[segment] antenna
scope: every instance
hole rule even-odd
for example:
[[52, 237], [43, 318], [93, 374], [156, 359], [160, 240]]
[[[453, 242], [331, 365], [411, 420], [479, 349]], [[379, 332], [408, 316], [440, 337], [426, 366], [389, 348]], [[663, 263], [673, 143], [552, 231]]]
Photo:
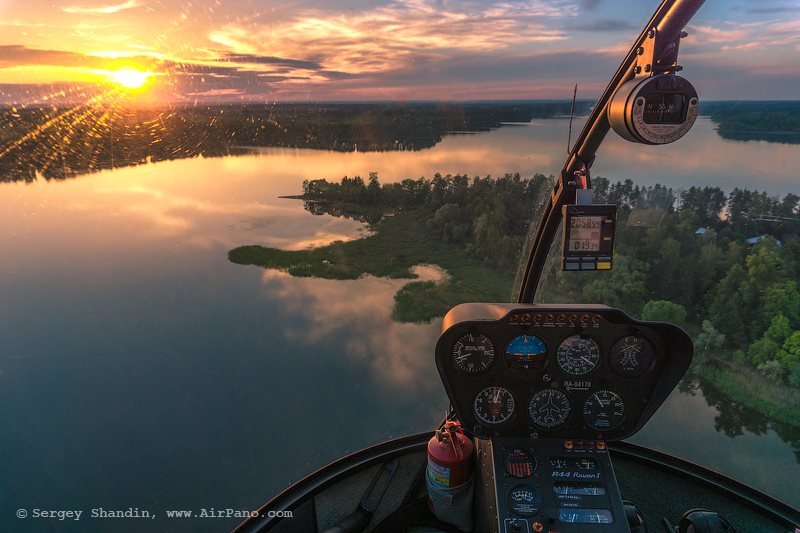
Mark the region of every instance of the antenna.
[[577, 82], [574, 87], [573, 96], [571, 107], [570, 116], [568, 136], [567, 150], [567, 154], [571, 154], [571, 133], [575, 107], [577, 88]]

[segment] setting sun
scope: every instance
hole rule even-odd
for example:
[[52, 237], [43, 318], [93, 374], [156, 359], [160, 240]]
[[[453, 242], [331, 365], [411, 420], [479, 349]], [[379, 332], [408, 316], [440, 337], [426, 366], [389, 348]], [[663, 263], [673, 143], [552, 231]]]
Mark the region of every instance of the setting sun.
[[108, 76], [111, 81], [118, 84], [127, 89], [138, 89], [144, 86], [154, 74], [146, 71], [141, 71], [134, 68], [126, 67], [115, 71], [109, 72]]

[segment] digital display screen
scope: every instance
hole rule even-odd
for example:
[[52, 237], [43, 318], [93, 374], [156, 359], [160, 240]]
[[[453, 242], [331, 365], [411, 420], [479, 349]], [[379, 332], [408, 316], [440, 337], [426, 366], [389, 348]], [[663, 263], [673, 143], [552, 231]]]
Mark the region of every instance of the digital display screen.
[[652, 124], [678, 124], [684, 121], [684, 97], [682, 94], [664, 93], [651, 93], [645, 97], [645, 108], [643, 114], [643, 119], [645, 123]]
[[580, 470], [584, 471], [597, 469], [597, 463], [592, 457], [551, 457], [550, 462], [551, 468], [555, 470]]
[[572, 484], [556, 483], [553, 487], [554, 493], [560, 496], [602, 496], [606, 494], [605, 487], [598, 485], [582, 485]]
[[572, 216], [569, 220], [570, 227], [568, 247], [568, 251], [587, 252], [600, 250], [601, 236], [602, 216]]
[[609, 524], [613, 523], [613, 516], [609, 510], [605, 509], [559, 509], [559, 520], [564, 523], [605, 524]]

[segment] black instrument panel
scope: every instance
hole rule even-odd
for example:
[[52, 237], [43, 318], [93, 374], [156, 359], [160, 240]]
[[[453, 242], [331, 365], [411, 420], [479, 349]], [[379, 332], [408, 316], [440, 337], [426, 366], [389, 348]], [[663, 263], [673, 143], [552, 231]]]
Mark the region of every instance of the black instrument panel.
[[672, 324], [636, 321], [618, 309], [594, 305], [463, 304], [452, 309], [443, 320], [443, 332], [436, 346], [436, 363], [449, 398], [465, 429], [478, 437], [576, 438], [614, 440], [626, 438], [636, 432], [664, 401], [688, 368], [693, 352], [691, 340], [683, 330]]

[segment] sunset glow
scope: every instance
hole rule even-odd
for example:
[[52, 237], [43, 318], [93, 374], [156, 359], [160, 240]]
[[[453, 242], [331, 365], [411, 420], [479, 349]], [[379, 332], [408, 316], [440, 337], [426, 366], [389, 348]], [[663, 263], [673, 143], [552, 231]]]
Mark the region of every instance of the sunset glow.
[[[579, 83], [579, 97], [595, 99], [659, 0], [507, 0], [503, 1], [453, 0], [373, 0], [356, 4], [348, 0], [302, 0], [298, 2], [206, 0], [190, 3], [180, 0], [77, 0], [66, 5], [7, 2], [0, 16], [0, 102], [42, 101], [42, 96], [61, 92], [64, 84], [115, 84], [119, 89], [153, 101], [193, 102], [202, 101], [369, 100], [437, 100], [569, 98], [575, 82]], [[800, 12], [784, 0], [708, 0], [690, 25], [680, 53], [688, 75], [706, 99], [793, 99], [800, 80], [800, 64], [794, 58], [800, 46]], [[743, 78], [741, 71], [757, 74]]]
[[126, 67], [116, 71], [109, 72], [108, 77], [111, 81], [121, 86], [126, 89], [139, 89], [148, 83], [153, 74], [148, 72]]

